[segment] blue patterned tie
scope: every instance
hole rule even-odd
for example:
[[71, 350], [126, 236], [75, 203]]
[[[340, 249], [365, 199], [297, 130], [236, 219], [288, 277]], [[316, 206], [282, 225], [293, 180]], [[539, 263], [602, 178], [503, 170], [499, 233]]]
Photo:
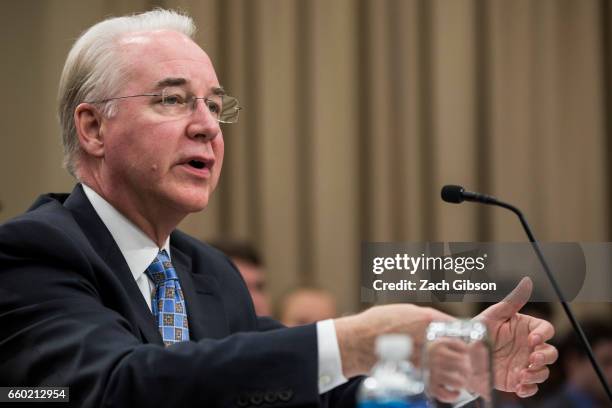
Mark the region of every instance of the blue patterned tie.
[[189, 333], [185, 303], [181, 287], [175, 270], [165, 250], [161, 250], [155, 259], [145, 272], [150, 279], [155, 283], [156, 289], [152, 299], [152, 311], [158, 322], [158, 326], [165, 345], [168, 346], [177, 342], [185, 341], [189, 341]]

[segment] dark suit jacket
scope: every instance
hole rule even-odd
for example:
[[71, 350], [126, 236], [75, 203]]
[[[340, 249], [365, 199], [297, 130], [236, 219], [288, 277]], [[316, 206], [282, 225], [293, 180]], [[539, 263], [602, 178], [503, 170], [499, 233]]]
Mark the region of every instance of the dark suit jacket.
[[[81, 186], [77, 185], [71, 194], [52, 194], [41, 196], [26, 213], [0, 226], [0, 386], [69, 386], [71, 405], [81, 407], [100, 406], [197, 407], [228, 406], [318, 406], [329, 402], [318, 394], [317, 342], [315, 325], [288, 329], [270, 320], [257, 318], [247, 289], [239, 273], [227, 257], [218, 251], [179, 231], [173, 232], [170, 240], [172, 261], [179, 277], [186, 301], [192, 341], [164, 347], [155, 321], [117, 245], [86, 197]], [[335, 390], [332, 401], [352, 405], [355, 383]]]

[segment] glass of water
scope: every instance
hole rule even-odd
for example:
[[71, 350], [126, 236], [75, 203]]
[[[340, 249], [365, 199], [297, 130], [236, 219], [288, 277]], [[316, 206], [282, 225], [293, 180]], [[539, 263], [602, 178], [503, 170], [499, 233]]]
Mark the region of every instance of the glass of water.
[[492, 350], [488, 339], [486, 326], [481, 322], [469, 320], [456, 320], [447, 322], [435, 321], [430, 324], [426, 332], [426, 340], [423, 350], [423, 358], [427, 391], [433, 407], [451, 406], [472, 407], [493, 407], [493, 383]]

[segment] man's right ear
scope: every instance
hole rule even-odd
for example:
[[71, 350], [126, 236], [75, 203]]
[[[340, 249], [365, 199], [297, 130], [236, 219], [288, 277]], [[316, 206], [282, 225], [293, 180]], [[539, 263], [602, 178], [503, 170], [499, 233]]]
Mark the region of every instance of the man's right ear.
[[95, 157], [104, 157], [104, 143], [102, 121], [103, 118], [101, 113], [93, 104], [87, 103], [81, 103], [76, 108], [74, 114], [74, 120], [76, 132], [81, 147], [86, 153]]

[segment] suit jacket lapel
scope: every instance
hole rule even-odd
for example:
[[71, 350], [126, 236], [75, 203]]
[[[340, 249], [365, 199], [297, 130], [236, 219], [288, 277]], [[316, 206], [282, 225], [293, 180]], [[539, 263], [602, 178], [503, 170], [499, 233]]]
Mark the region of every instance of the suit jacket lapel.
[[163, 344], [156, 321], [145, 301], [122, 254], [110, 233], [91, 205], [79, 183], [63, 205], [73, 213], [75, 218], [94, 249], [100, 256], [106, 266], [111, 270], [125, 290], [130, 303], [133, 314], [125, 317], [137, 325], [143, 337], [150, 343]]
[[218, 339], [230, 335], [218, 283], [214, 276], [204, 271], [192, 272], [192, 263], [190, 257], [172, 245], [171, 250], [171, 260], [179, 278], [184, 295], [186, 304], [190, 335], [190, 339], [197, 341], [206, 338]]

